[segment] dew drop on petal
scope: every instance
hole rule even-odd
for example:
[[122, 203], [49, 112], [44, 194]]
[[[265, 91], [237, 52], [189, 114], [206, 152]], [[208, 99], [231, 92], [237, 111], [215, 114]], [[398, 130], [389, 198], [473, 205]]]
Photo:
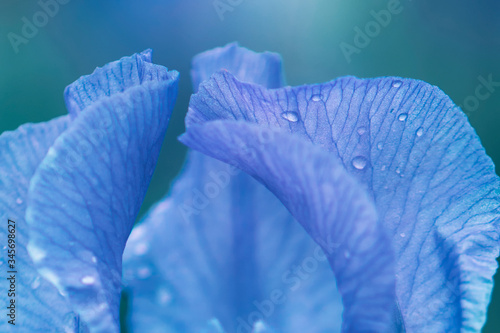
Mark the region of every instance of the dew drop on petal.
[[395, 169], [397, 170], [395, 170], [397, 174], [401, 174], [401, 170], [398, 166], [398, 168]]
[[377, 144], [377, 149], [380, 150], [384, 149], [383, 148], [383, 144], [384, 143], [380, 142]]
[[416, 133], [417, 136], [420, 137], [422, 136], [424, 132], [423, 128], [419, 128]]
[[361, 135], [362, 135], [366, 132], [366, 128], [364, 127], [359, 127], [357, 131], [358, 134]]
[[399, 121], [404, 121], [406, 120], [408, 115], [405, 113], [403, 113], [399, 115], [398, 118]]
[[138, 243], [134, 249], [134, 253], [139, 256], [143, 255], [147, 253], [149, 249], [149, 246], [145, 243]]
[[157, 301], [160, 305], [165, 305], [169, 303], [172, 298], [172, 296], [169, 291], [165, 288], [159, 288], [157, 291], [156, 295]]
[[392, 86], [396, 88], [398, 88], [402, 85], [402, 81], [398, 80], [394, 80], [396, 81], [393, 81]]
[[322, 95], [318, 94], [314, 95], [311, 98], [312, 101], [317, 102], [318, 102], [323, 100]]
[[366, 166], [367, 164], [367, 159], [361, 156], [356, 156], [352, 161], [352, 166], [359, 170], [363, 170]]
[[299, 119], [298, 114], [295, 112], [287, 111], [289, 112], [284, 112], [281, 114], [282, 118], [283, 118], [291, 122], [297, 122]]
[[21, 203], [22, 205], [23, 201], [21, 198], [17, 198], [16, 201], [16, 203], [20, 205]]
[[47, 255], [47, 253], [43, 250], [37, 246], [30, 242], [29, 244], [28, 242], [27, 249], [29, 254], [34, 262], [37, 262], [43, 260]]
[[82, 283], [86, 285], [91, 285], [95, 283], [95, 278], [92, 276], [84, 276], [81, 280]]
[[405, 233], [401, 233], [400, 235], [403, 239], [406, 235]]
[[259, 321], [254, 324], [253, 333], [261, 333], [268, 332], [267, 327], [263, 322], [259, 320]]
[[138, 277], [141, 279], [145, 279], [151, 276], [152, 274], [151, 269], [147, 267], [143, 267], [138, 270]]

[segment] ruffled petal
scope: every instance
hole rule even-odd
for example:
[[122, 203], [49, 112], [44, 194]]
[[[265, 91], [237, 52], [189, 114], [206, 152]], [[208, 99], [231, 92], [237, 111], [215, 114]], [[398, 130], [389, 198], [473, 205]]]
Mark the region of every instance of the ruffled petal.
[[100, 68], [98, 68], [90, 75], [83, 76], [65, 89], [64, 95], [67, 108], [70, 114], [75, 117], [82, 111], [104, 97], [109, 97], [115, 94], [122, 93], [130, 88], [144, 84], [148, 82], [153, 83], [173, 79], [176, 74], [173, 72], [168, 72], [167, 68], [152, 63], [152, 50], [149, 49], [141, 53], [112, 62]]
[[376, 211], [372, 200], [354, 178], [348, 175], [340, 161], [336, 158], [311, 144], [289, 134], [259, 127], [258, 125], [231, 121], [213, 121], [201, 126], [191, 126], [181, 140], [185, 144], [208, 155], [234, 165], [256, 178], [274, 193], [301, 224], [308, 233], [324, 250], [333, 269], [344, 306], [342, 327], [344, 332], [386, 331], [391, 323], [395, 289], [393, 253], [389, 241], [378, 221]]
[[[211, 317], [211, 329], [242, 333], [268, 329], [261, 323], [262, 319], [284, 332], [340, 332], [342, 307], [333, 276], [323, 252], [293, 219], [280, 202], [264, 187], [247, 175], [234, 168], [199, 153], [190, 152], [184, 172], [176, 182], [171, 194], [153, 209], [142, 223], [133, 231], [124, 255], [124, 270], [130, 296], [130, 325], [134, 331], [162, 332], [198, 332]], [[281, 60], [279, 55], [267, 53], [259, 54], [232, 44], [226, 47], [206, 52], [196, 57], [193, 63], [193, 83], [195, 87], [219, 69], [224, 68], [246, 81], [270, 87], [283, 85]]]
[[[0, 282], [1, 293], [0, 298], [3, 310], [0, 326], [0, 332], [53, 332], [56, 327], [62, 331], [67, 330], [84, 329], [78, 325], [78, 318], [64, 298], [54, 286], [41, 277], [36, 270], [26, 249], [28, 242], [28, 227], [25, 221], [26, 199], [30, 180], [38, 166], [57, 137], [67, 128], [69, 121], [68, 117], [61, 117], [46, 123], [36, 124], [27, 124], [12, 132], [5, 132], [0, 137], [0, 197], [0, 216], [3, 225], [0, 229], [0, 236], [3, 241], [3, 250], [0, 259], [0, 267], [3, 273]], [[9, 233], [15, 236], [11, 247], [7, 242]], [[14, 310], [4, 308], [11, 304], [11, 299], [14, 299]], [[13, 316], [6, 317], [7, 310]], [[14, 276], [12, 282], [6, 278]]]
[[95, 74], [81, 79], [66, 90], [66, 100], [71, 113], [76, 118], [65, 132], [59, 136], [32, 178], [29, 190], [26, 220], [29, 226], [30, 238], [28, 250], [40, 274], [55, 285], [87, 324], [91, 332], [118, 332], [122, 253], [143, 199], [153, 172], [176, 96], [178, 72], [169, 72], [163, 67], [150, 64], [149, 52], [120, 60], [97, 70]]
[[396, 274], [398, 302], [404, 324], [408, 331], [479, 331], [484, 323], [492, 287], [492, 277], [497, 267], [495, 259], [499, 252], [499, 182], [491, 162], [466, 118], [442, 91], [421, 81], [392, 78], [369, 79], [343, 78], [325, 84], [272, 90], [240, 82], [226, 72], [220, 72], [201, 86], [198, 94], [192, 97], [186, 123], [188, 133], [196, 125], [219, 119], [255, 122], [264, 127], [279, 127], [321, 147], [341, 160], [346, 170], [363, 184], [375, 201], [378, 215], [391, 238], [397, 258]]
[[249, 176], [233, 167], [196, 152], [190, 152], [185, 169], [168, 196], [152, 210], [141, 224], [134, 228], [124, 254], [124, 277], [129, 295], [130, 328], [138, 332], [199, 332], [211, 318], [217, 318], [226, 332], [252, 332], [254, 321], [263, 320], [283, 332], [339, 332], [342, 309], [333, 274], [322, 251], [295, 221], [273, 194]]
[[271, 89], [282, 87], [285, 83], [282, 65], [282, 60], [279, 54], [269, 52], [257, 53], [239, 46], [238, 43], [231, 43], [224, 47], [214, 49], [200, 54], [193, 58], [191, 74], [195, 93], [199, 85], [217, 71], [224, 69], [230, 72], [241, 81], [260, 85]]

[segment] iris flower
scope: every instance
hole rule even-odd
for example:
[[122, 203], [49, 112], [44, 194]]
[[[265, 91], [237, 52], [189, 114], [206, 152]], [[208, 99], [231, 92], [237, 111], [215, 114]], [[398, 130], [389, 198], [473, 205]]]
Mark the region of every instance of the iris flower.
[[[151, 63], [151, 50], [98, 68], [91, 76], [82, 77], [65, 90], [65, 99], [69, 114], [41, 124], [27, 124], [12, 132], [3, 133], [0, 137], [0, 212], [2, 223], [1, 234], [2, 244], [7, 245], [7, 224], [9, 219], [15, 222], [15, 246], [3, 246], [1, 259], [2, 277], [0, 281], [2, 305], [0, 332], [118, 332], [123, 250], [136, 218], [154, 169], [177, 92], [178, 73]], [[14, 288], [6, 278], [6, 271], [16, 271]], [[11, 318], [9, 308], [11, 298], [15, 300], [15, 314]], [[8, 289], [14, 289], [14, 297], [8, 296]], [[7, 250], [15, 251], [8, 257]]]
[[[194, 91], [186, 118], [186, 133], [179, 139], [191, 148], [184, 169], [165, 198], [160, 201], [132, 231], [123, 256], [123, 273], [121, 277], [122, 253], [151, 176], [176, 92], [177, 73], [151, 64], [149, 51], [108, 65], [67, 88], [65, 96], [70, 115], [39, 125], [27, 125], [1, 136], [0, 200], [2, 218], [17, 221], [19, 289], [27, 293], [18, 299], [20, 331], [63, 331], [118, 332], [121, 283], [128, 295], [127, 321], [132, 332], [319, 332], [479, 332], [485, 321], [499, 249], [499, 179], [477, 136], [460, 109], [439, 89], [421, 81], [391, 77], [372, 79], [342, 78], [322, 84], [285, 88], [280, 56], [272, 53], [256, 53], [232, 44], [195, 57], [192, 72]], [[0, 329], [6, 332], [10, 327], [2, 321]]]

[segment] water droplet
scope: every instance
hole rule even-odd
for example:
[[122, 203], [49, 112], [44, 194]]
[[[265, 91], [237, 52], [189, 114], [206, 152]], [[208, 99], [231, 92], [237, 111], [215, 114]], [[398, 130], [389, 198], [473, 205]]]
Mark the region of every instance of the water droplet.
[[364, 127], [359, 127], [357, 131], [358, 134], [361, 135], [362, 135], [366, 132], [366, 128]]
[[356, 169], [361, 170], [365, 168], [367, 164], [367, 159], [361, 156], [357, 156], [352, 160], [352, 164]]
[[45, 258], [47, 255], [47, 253], [43, 250], [32, 243], [30, 242], [27, 247], [28, 252], [34, 262], [38, 262]]
[[92, 276], [84, 276], [81, 280], [82, 283], [86, 285], [91, 285], [95, 283], [95, 278]]
[[151, 269], [150, 269], [147, 267], [143, 267], [138, 270], [138, 277], [141, 279], [145, 279], [151, 276], [152, 274]]
[[403, 239], [406, 235], [405, 233], [401, 233], [400, 235]]
[[165, 305], [170, 302], [170, 301], [172, 298], [172, 296], [167, 289], [163, 288], [159, 288], [156, 294], [157, 302], [161, 305]]
[[34, 290], [38, 288], [39, 287], [41, 283], [40, 282], [40, 276], [37, 276], [31, 284], [31, 288]]
[[148, 244], [144, 243], [138, 243], [134, 249], [134, 253], [139, 256], [146, 254], [148, 252], [149, 248]]
[[416, 133], [417, 136], [420, 137], [422, 136], [424, 132], [423, 128], [419, 128]]
[[402, 85], [403, 82], [399, 80], [394, 80], [396, 81], [393, 81], [392, 85], [393, 87], [398, 88]]
[[385, 171], [386, 169], [386, 165], [384, 165], [381, 167], [381, 171]]
[[408, 115], [405, 113], [403, 113], [399, 115], [398, 118], [399, 121], [404, 121], [406, 120]]
[[380, 142], [377, 144], [377, 149], [380, 150], [384, 149], [383, 148], [383, 144], [384, 143]]
[[401, 173], [401, 169], [398, 167], [399, 168], [395, 168], [397, 169], [395, 170], [397, 174], [400, 174]]
[[312, 101], [318, 102], [323, 100], [322, 95], [318, 94], [317, 95], [313, 95], [311, 98]]
[[261, 333], [268, 332], [268, 327], [263, 322], [259, 320], [259, 321], [254, 324], [253, 331], [255, 333]]
[[287, 120], [291, 122], [297, 122], [299, 119], [298, 114], [295, 112], [288, 111], [290, 112], [285, 112], [281, 114], [282, 117]]
[[16, 203], [20, 205], [21, 203], [22, 205], [23, 201], [21, 198], [17, 198], [16, 201]]
[[91, 259], [93, 263], [97, 263], [97, 258], [94, 256], [93, 255]]

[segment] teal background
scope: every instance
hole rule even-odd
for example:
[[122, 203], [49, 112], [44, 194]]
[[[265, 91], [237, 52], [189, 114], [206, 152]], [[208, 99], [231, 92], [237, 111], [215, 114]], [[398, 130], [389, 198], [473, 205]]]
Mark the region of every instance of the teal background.
[[[156, 171], [140, 215], [163, 196], [182, 165], [186, 150], [175, 138], [183, 132], [183, 122], [192, 88], [189, 76], [191, 58], [199, 52], [237, 40], [244, 46], [258, 51], [271, 50], [283, 55], [288, 84], [295, 85], [328, 81], [339, 76], [354, 75], [361, 77], [398, 76], [420, 79], [441, 87], [459, 106], [479, 85], [478, 76], [492, 76], [494, 81], [500, 81], [500, 1], [445, 0], [441, 1], [424, 0], [420, 1], [401, 0], [402, 13], [393, 16], [391, 22], [348, 62], [339, 46], [343, 42], [353, 45], [356, 25], [362, 29], [373, 19], [370, 12], [386, 9], [390, 1], [336, 0], [243, 0], [223, 14], [223, 21], [217, 14], [213, 0], [108, 0], [72, 0], [60, 7], [58, 13], [25, 45], [21, 45], [17, 54], [7, 38], [8, 32], [21, 33], [23, 16], [30, 20], [41, 9], [37, 1], [2, 0], [0, 4], [0, 132], [15, 129], [25, 122], [41, 122], [66, 113], [62, 96], [64, 87], [82, 75], [91, 73], [95, 67], [147, 48], [154, 48], [154, 61], [181, 72], [180, 92]], [[500, 165], [500, 87], [473, 112], [468, 112], [470, 121], [496, 165]], [[500, 332], [500, 289], [496, 286], [484, 333]]]

